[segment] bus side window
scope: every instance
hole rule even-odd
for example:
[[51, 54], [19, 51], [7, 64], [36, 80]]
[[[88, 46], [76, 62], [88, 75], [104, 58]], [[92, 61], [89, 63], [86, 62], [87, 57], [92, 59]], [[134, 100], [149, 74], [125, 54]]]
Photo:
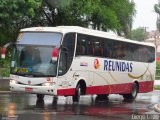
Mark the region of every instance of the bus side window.
[[85, 47], [86, 41], [85, 39], [84, 39], [81, 40], [80, 51], [82, 55], [85, 55], [86, 53]]
[[140, 53], [139, 50], [139, 46], [134, 45], [135, 50], [134, 53], [134, 61], [136, 61], [140, 62], [139, 53]]
[[108, 39], [105, 39], [103, 40], [104, 42], [103, 46], [104, 44], [103, 55], [105, 57], [110, 57], [111, 56], [111, 52], [108, 44], [109, 44], [109, 43]]
[[102, 42], [101, 38], [95, 37], [91, 37], [92, 40], [91, 45], [91, 51], [92, 55], [97, 56], [103, 56], [103, 51]]
[[90, 41], [90, 55], [93, 56], [94, 56], [95, 52], [94, 46], [92, 41]]
[[81, 55], [82, 54], [81, 45], [81, 41], [79, 40], [77, 40], [77, 46], [76, 51], [76, 55]]
[[110, 39], [109, 47], [110, 45], [111, 56], [112, 60], [113, 58], [116, 59], [117, 59], [117, 55], [116, 42], [115, 41], [111, 41]]
[[150, 47], [148, 47], [149, 51], [148, 60], [148, 62], [153, 62], [155, 58], [155, 52], [154, 48]]
[[76, 51], [76, 55], [86, 55], [86, 40], [83, 35], [78, 35], [77, 40], [77, 46]]
[[76, 55], [92, 55], [91, 47], [92, 47], [90, 39], [90, 36], [81, 34], [76, 35], [79, 36], [77, 38], [77, 42]]

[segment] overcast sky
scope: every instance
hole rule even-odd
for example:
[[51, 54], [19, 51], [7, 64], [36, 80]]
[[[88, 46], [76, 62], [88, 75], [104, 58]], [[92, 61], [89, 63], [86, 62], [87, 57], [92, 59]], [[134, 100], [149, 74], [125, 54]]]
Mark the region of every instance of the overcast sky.
[[154, 4], [157, 4], [158, 2], [158, 0], [134, 0], [134, 1], [136, 5], [136, 16], [134, 17], [133, 28], [134, 29], [140, 27], [147, 27], [147, 31], [156, 30], [156, 23], [157, 15], [154, 11]]

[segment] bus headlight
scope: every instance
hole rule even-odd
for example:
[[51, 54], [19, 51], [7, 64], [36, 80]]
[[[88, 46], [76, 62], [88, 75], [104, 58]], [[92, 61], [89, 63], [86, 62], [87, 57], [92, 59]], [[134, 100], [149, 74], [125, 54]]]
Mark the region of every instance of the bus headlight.
[[10, 83], [15, 84], [19, 83], [15, 80], [10, 80]]

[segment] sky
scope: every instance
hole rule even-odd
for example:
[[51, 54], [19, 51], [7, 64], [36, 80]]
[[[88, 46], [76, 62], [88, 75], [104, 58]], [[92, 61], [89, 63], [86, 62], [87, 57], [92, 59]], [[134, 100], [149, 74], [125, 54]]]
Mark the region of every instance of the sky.
[[136, 14], [134, 18], [133, 27], [133, 29], [135, 29], [139, 27], [147, 27], [147, 31], [157, 30], [156, 29], [156, 25], [157, 15], [154, 10], [154, 4], [158, 4], [158, 0], [134, 0], [134, 1], [136, 5], [135, 8], [136, 6]]

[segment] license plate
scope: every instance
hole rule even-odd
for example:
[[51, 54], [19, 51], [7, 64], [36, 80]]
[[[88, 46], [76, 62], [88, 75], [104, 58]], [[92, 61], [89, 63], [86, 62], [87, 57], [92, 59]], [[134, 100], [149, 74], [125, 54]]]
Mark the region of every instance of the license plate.
[[34, 90], [31, 88], [25, 88], [25, 92], [32, 92]]

